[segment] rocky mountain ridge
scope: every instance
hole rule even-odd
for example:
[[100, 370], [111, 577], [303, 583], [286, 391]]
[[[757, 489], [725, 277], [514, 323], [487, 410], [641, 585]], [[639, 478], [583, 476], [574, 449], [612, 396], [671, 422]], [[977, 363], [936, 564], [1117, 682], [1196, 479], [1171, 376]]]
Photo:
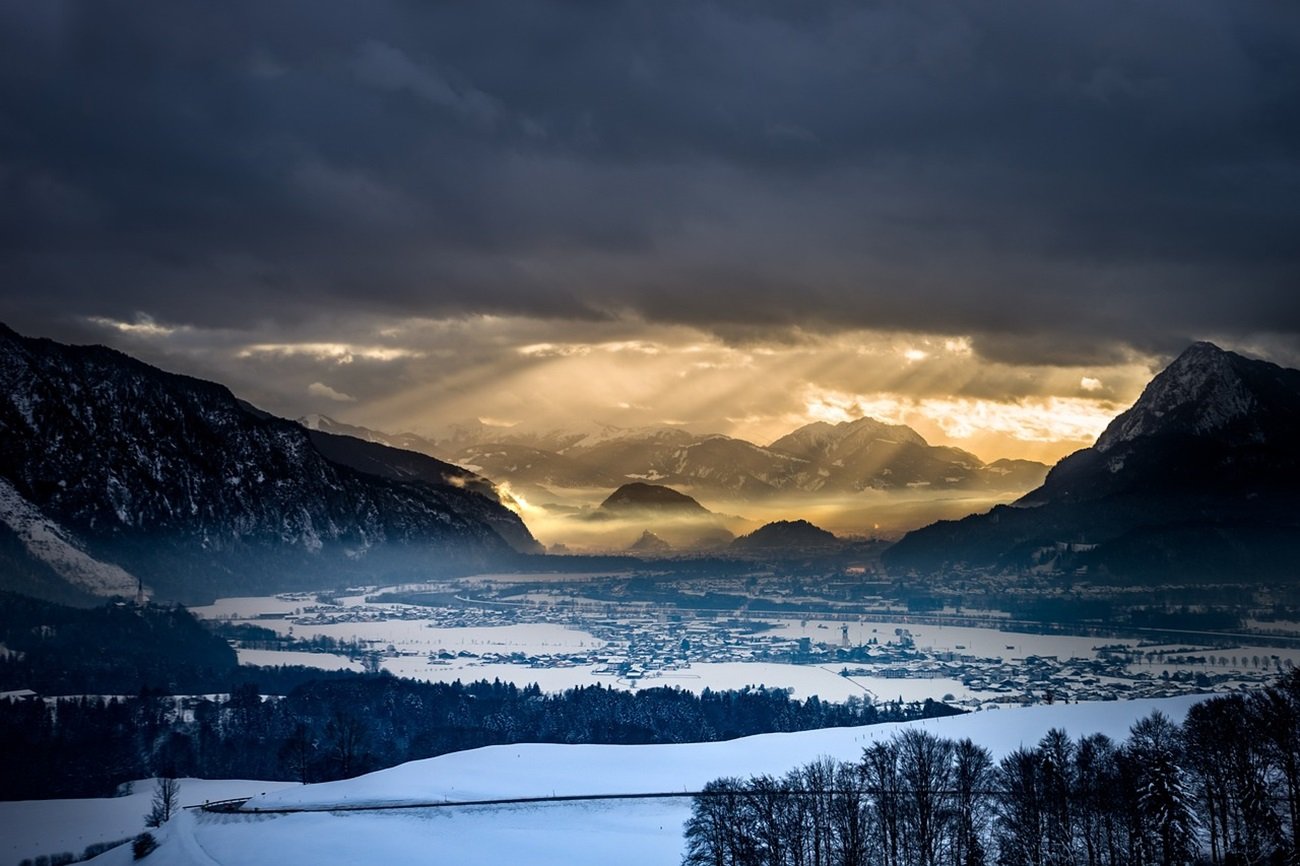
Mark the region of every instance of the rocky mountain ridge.
[[975, 455], [957, 448], [930, 445], [913, 429], [866, 418], [838, 423], [814, 422], [789, 433], [766, 446], [719, 434], [698, 434], [672, 427], [630, 429], [602, 426], [583, 431], [524, 432], [484, 425], [462, 427], [447, 439], [430, 439], [408, 434], [393, 436], [315, 416], [303, 422], [395, 445], [400, 443], [520, 488], [614, 488], [633, 480], [663, 484], [698, 495], [755, 500], [786, 494], [841, 494], [875, 490], [940, 489], [1020, 492], [1040, 484], [1048, 467], [1028, 460], [1000, 460], [986, 464]]
[[957, 521], [943, 521], [908, 534], [884, 555], [891, 568], [931, 571], [965, 567], [1040, 568], [1075, 571], [1108, 579], [1238, 579], [1244, 576], [1293, 577], [1295, 557], [1300, 556], [1300, 501], [1294, 493], [1300, 481], [1300, 455], [1294, 445], [1300, 435], [1300, 372], [1223, 350], [1209, 343], [1196, 343], [1153, 378], [1135, 404], [1109, 425], [1094, 445], [1066, 457], [1050, 470], [1043, 484], [1015, 503]]
[[[164, 372], [110, 349], [26, 338], [0, 325], [0, 474], [13, 500], [7, 514], [26, 514], [24, 529], [5, 525], [21, 539], [29, 537], [37, 513], [54, 528], [66, 547], [128, 572], [161, 596], [190, 601], [238, 591], [347, 582], [362, 575], [417, 574], [454, 562], [482, 562], [514, 553], [508, 538], [521, 550], [537, 547], [519, 518], [481, 488], [482, 478], [452, 467], [440, 471], [418, 455], [410, 455], [418, 467], [401, 479], [395, 457], [333, 440], [334, 454], [301, 425], [255, 410], [215, 383]], [[29, 556], [40, 559], [30, 542], [23, 545]], [[74, 573], [54, 567], [65, 581]], [[371, 466], [357, 468], [364, 455]]]

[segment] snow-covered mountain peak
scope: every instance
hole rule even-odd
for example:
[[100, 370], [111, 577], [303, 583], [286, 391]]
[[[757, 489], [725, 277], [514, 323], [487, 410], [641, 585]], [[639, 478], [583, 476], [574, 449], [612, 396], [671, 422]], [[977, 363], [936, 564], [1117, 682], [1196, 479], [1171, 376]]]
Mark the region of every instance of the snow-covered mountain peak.
[[806, 458], [814, 454], [828, 455], [837, 450], [848, 448], [856, 448], [873, 441], [915, 445], [924, 447], [929, 444], [915, 431], [904, 425], [887, 423], [868, 416], [833, 424], [823, 421], [809, 423], [774, 441], [769, 447], [775, 450]]
[[1132, 408], [1115, 419], [1097, 440], [1096, 450], [1104, 452], [1123, 442], [1163, 432], [1173, 424], [1178, 424], [1188, 432], [1203, 435], [1222, 429], [1229, 423], [1250, 413], [1256, 404], [1255, 396], [1241, 374], [1238, 362], [1246, 360], [1209, 342], [1199, 342], [1192, 345], [1151, 381]]

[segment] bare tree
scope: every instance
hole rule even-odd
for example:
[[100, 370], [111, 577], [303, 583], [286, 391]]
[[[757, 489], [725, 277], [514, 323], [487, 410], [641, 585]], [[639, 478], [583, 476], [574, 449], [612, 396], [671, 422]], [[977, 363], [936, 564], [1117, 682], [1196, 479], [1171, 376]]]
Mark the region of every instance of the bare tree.
[[999, 816], [998, 820], [1000, 857], [998, 862], [1011, 866], [1043, 866], [1043, 844], [1045, 835], [1040, 772], [1041, 756], [1036, 749], [1019, 748], [1006, 756], [1000, 762], [996, 778], [998, 792]]
[[951, 782], [953, 743], [922, 730], [910, 727], [898, 737], [899, 771], [903, 784], [903, 815], [910, 852], [909, 862], [918, 866], [935, 866], [946, 829]]
[[896, 741], [875, 743], [864, 751], [861, 763], [865, 785], [873, 794], [871, 801], [874, 814], [872, 823], [876, 859], [884, 866], [900, 866], [902, 851], [902, 805], [901, 782], [898, 765], [898, 747]]
[[830, 806], [831, 797], [826, 794], [834, 786], [837, 763], [831, 758], [823, 757], [803, 767], [801, 771], [804, 789], [808, 792], [807, 803], [808, 840], [811, 863], [820, 865], [831, 863], [834, 836]]
[[160, 827], [170, 819], [178, 807], [178, 802], [180, 785], [176, 779], [169, 776], [164, 776], [157, 778], [151, 801], [151, 808], [145, 819], [146, 826], [153, 828]]
[[339, 778], [348, 778], [355, 774], [357, 765], [363, 755], [367, 733], [366, 723], [358, 716], [345, 712], [339, 711], [327, 722], [325, 734], [333, 761]]
[[286, 768], [303, 784], [308, 784], [310, 770], [315, 756], [316, 744], [304, 723], [298, 722], [280, 750], [280, 757]]
[[867, 798], [863, 786], [863, 776], [861, 766], [853, 764], [839, 763], [836, 770], [834, 791], [829, 804], [831, 823], [834, 833], [835, 862], [841, 866], [864, 866], [868, 861], [868, 840], [869, 836]]
[[693, 798], [692, 815], [685, 826], [686, 852], [683, 862], [684, 866], [747, 866], [754, 863], [751, 827], [746, 826], [744, 782], [735, 778], [723, 778], [708, 783], [701, 795]]
[[1103, 734], [1093, 734], [1080, 739], [1074, 751], [1074, 808], [1078, 838], [1083, 847], [1082, 862], [1085, 866], [1098, 866], [1117, 863], [1119, 859], [1119, 822], [1117, 817], [1115, 747], [1111, 740]]
[[1277, 684], [1251, 696], [1250, 715], [1253, 729], [1261, 750], [1274, 769], [1280, 783], [1278, 793], [1283, 804], [1292, 845], [1290, 856], [1292, 862], [1300, 862], [1300, 671], [1293, 670], [1285, 675]]
[[780, 866], [787, 862], [787, 849], [791, 846], [785, 816], [789, 802], [796, 798], [784, 782], [769, 775], [760, 775], [750, 779], [745, 787], [745, 801], [752, 816], [756, 861], [767, 866]]
[[989, 793], [993, 777], [993, 763], [990, 751], [967, 738], [955, 743], [953, 768], [954, 806], [953, 811], [955, 823], [952, 844], [952, 866], [985, 866], [985, 853], [983, 841], [987, 832], [991, 809]]

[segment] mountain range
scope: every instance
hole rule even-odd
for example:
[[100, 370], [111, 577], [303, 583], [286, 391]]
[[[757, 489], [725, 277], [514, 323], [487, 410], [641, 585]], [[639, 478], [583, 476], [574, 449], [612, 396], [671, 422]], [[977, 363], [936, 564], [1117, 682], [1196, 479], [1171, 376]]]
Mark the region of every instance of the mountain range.
[[6, 588], [64, 600], [98, 594], [133, 594], [139, 582], [162, 597], [190, 601], [271, 588], [313, 587], [480, 565], [539, 547], [521, 520], [499, 500], [489, 483], [478, 475], [425, 456], [320, 431], [259, 411], [218, 384], [164, 372], [111, 349], [26, 338], [0, 325], [0, 555]]
[[460, 426], [443, 439], [407, 434], [389, 435], [317, 415], [300, 419], [310, 428], [417, 450], [474, 470], [518, 489], [579, 488], [616, 488], [628, 482], [642, 481], [665, 485], [697, 495], [756, 500], [790, 493], [849, 494], [870, 490], [924, 489], [1021, 492], [1041, 483], [1048, 467], [1034, 461], [1001, 459], [988, 464], [962, 449], [931, 445], [913, 429], [868, 418], [836, 423], [816, 422], [803, 426], [766, 446], [719, 434], [697, 434], [677, 427], [627, 428], [600, 426], [587, 430], [522, 431], [480, 424]]
[[964, 567], [1038, 568], [1125, 579], [1225, 579], [1294, 577], [1300, 550], [1300, 450], [1300, 371], [1248, 358], [1203, 342], [1191, 346], [1151, 381], [1133, 406], [1114, 420], [1092, 446], [1066, 457], [1050, 470], [1043, 484], [1012, 504], [958, 521], [943, 521], [905, 535], [883, 558], [891, 568], [931, 572]]
[[133, 593], [139, 584], [165, 598], [193, 601], [231, 594], [414, 577], [504, 562], [541, 549], [504, 494], [482, 472], [484, 463], [519, 487], [527, 483], [618, 487], [590, 517], [627, 527], [630, 541], [650, 530], [644, 546], [715, 546], [730, 541], [729, 520], [668, 485], [759, 497], [779, 493], [1002, 484], [1031, 490], [1010, 506], [913, 531], [884, 553], [885, 565], [898, 573], [964, 569], [1037, 569], [1109, 579], [1291, 577], [1300, 558], [1300, 372], [1198, 342], [1152, 380], [1136, 403], [1113, 421], [1093, 445], [1060, 461], [1033, 487], [1042, 466], [1024, 461], [983, 462], [959, 449], [932, 446], [911, 429], [870, 419], [806, 425], [764, 447], [726, 436], [703, 436], [675, 428], [517, 434], [517, 442], [465, 444], [476, 435], [509, 438], [498, 428], [465, 429], [455, 443], [468, 468], [429, 454], [451, 441], [389, 436], [317, 416], [302, 423], [277, 418], [240, 400], [221, 385], [159, 370], [111, 349], [26, 338], [0, 325], [0, 588], [66, 601]]

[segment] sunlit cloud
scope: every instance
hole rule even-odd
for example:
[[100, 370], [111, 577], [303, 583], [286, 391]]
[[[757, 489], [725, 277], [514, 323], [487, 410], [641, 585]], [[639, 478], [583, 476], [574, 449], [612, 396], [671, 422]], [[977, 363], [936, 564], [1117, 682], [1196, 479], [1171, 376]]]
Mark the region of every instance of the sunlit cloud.
[[837, 423], [868, 417], [889, 423], [921, 427], [921, 421], [937, 428], [950, 440], [969, 440], [982, 434], [996, 434], [1023, 442], [1089, 442], [1100, 434], [1120, 409], [1112, 402], [1081, 398], [1053, 396], [1003, 401], [968, 398], [910, 398], [884, 393], [858, 395], [830, 392], [811, 392], [806, 397], [806, 414], [809, 419]]
[[134, 322], [130, 322], [99, 316], [87, 317], [86, 321], [99, 327], [108, 329], [127, 335], [146, 337], [166, 337], [184, 329], [174, 326], [169, 326], [158, 323], [151, 316], [142, 313], [137, 315]]
[[[806, 403], [806, 418], [810, 421], [820, 421], [835, 424], [853, 421], [867, 416], [860, 399], [852, 396], [829, 393], [822, 393], [810, 397]], [[869, 416], [885, 420], [880, 414], [874, 413]], [[890, 406], [891, 412], [897, 406]]]
[[1137, 355], [1113, 364], [1032, 366], [987, 359], [964, 335], [860, 330], [835, 334], [756, 332], [726, 338], [686, 325], [664, 325], [619, 318], [597, 321], [503, 317], [317, 319], [288, 329], [276, 324], [242, 331], [163, 325], [143, 314], [128, 321], [104, 319], [90, 323], [129, 351], [150, 347], [149, 362], [226, 383], [239, 395], [274, 413], [293, 418], [330, 407], [339, 420], [390, 432], [411, 432], [434, 438], [456, 436], [457, 427], [479, 423], [539, 432], [607, 425], [630, 428], [676, 425], [698, 433], [720, 433], [765, 445], [811, 421], [843, 422], [866, 416], [911, 427], [932, 443], [965, 448], [985, 460], [1019, 456], [1051, 462], [1084, 445], [1141, 392], [1155, 363]]
[[648, 355], [655, 355], [662, 354], [666, 348], [652, 342], [637, 340], [628, 341], [615, 341], [598, 344], [595, 348], [602, 351], [614, 353], [621, 352], [629, 352]]
[[560, 358], [586, 355], [590, 353], [590, 347], [578, 345], [565, 345], [550, 343], [536, 343], [518, 347], [515, 351], [520, 355], [531, 358]]
[[[639, 340], [619, 340], [592, 344], [578, 343], [554, 343], [550, 342], [534, 343], [518, 347], [515, 351], [520, 355], [532, 358], [559, 358], [589, 355], [598, 352], [613, 354], [626, 353], [645, 355], [659, 355], [671, 349], [651, 341]], [[682, 352], [701, 351], [697, 347], [674, 347], [672, 351]]]
[[389, 362], [405, 359], [424, 357], [424, 352], [406, 348], [356, 345], [344, 343], [316, 342], [298, 343], [262, 343], [245, 346], [237, 352], [237, 357], [249, 358], [261, 355], [282, 356], [305, 356], [321, 361], [327, 361], [339, 364], [350, 364], [359, 359], [368, 361]]
[[1115, 417], [1117, 409], [1113, 404], [1069, 397], [1050, 397], [1013, 403], [999, 403], [983, 400], [926, 400], [921, 411], [926, 417], [935, 422], [953, 439], [966, 439], [983, 432], [1003, 433], [1024, 442], [1093, 441]]
[[944, 339], [943, 343], [943, 350], [950, 354], [960, 356], [968, 356], [973, 353], [972, 340], [968, 337]]
[[356, 398], [349, 394], [337, 390], [321, 382], [313, 382], [307, 387], [307, 391], [311, 396], [324, 398], [335, 402], [346, 403], [356, 402]]

